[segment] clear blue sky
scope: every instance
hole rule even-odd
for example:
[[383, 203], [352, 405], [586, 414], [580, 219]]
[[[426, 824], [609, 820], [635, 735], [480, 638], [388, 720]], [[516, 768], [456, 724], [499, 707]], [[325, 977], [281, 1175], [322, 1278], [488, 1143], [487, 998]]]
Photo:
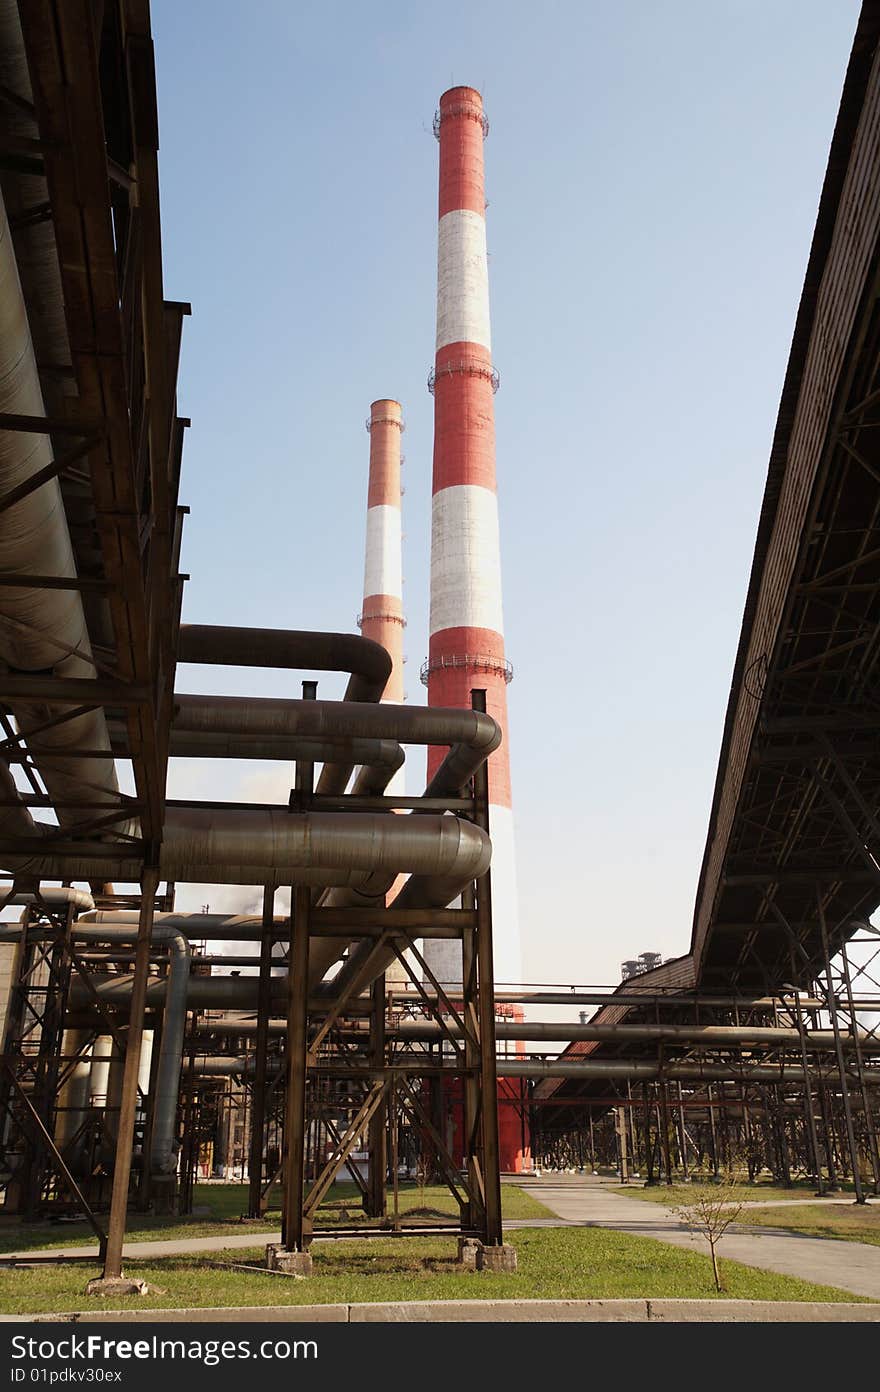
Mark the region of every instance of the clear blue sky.
[[[858, 10], [855, 0], [484, 3], [292, 3], [288, 0], [152, 0], [158, 74], [166, 295], [193, 302], [184, 342], [179, 409], [193, 420], [184, 455], [186, 620], [352, 630], [360, 604], [368, 443], [363, 423], [373, 398], [398, 397], [407, 418], [404, 512], [409, 700], [424, 700], [417, 671], [426, 652], [433, 407], [424, 382], [433, 359], [437, 150], [430, 126], [439, 93], [454, 83], [479, 86], [492, 124], [486, 154], [494, 354], [503, 380], [496, 402], [507, 646], [516, 674], [509, 696], [525, 976], [534, 981], [615, 981], [620, 961], [643, 950], [686, 951], [724, 714], [776, 411], [830, 140]], [[286, 797], [288, 769], [178, 763], [171, 781], [175, 796]], [[289, 676], [180, 668], [180, 689], [288, 693]], [[230, 891], [193, 889], [180, 903], [232, 906]], [[410, 786], [420, 785], [424, 758], [414, 751]]]

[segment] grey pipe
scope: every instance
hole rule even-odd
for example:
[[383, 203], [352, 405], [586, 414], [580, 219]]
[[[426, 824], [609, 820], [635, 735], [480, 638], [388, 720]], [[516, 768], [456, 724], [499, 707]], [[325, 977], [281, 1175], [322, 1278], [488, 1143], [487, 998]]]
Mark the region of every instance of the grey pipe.
[[[292, 813], [286, 809], [241, 811], [178, 807], [169, 808], [159, 863], [161, 877], [174, 881], [247, 884], [292, 883], [350, 886], [368, 895], [377, 882], [407, 871], [420, 876], [427, 903], [437, 907], [448, 905], [469, 881], [485, 872], [492, 854], [489, 839], [479, 827], [449, 815], [409, 817], [378, 814]], [[139, 859], [126, 859], [121, 846], [118, 856], [56, 856], [50, 852], [27, 858], [6, 857], [4, 863], [12, 871], [23, 869], [40, 878], [94, 879], [112, 874], [121, 880], [137, 881], [142, 869]]]
[[[758, 1045], [769, 1047], [798, 1046], [801, 1039], [797, 1030], [787, 1028], [683, 1025], [573, 1025], [562, 1022], [498, 1021], [495, 1027], [496, 1039], [504, 1041], [580, 1041], [614, 1043], [663, 1042], [681, 1045], [740, 1047]], [[454, 1021], [446, 1020], [444, 1029], [435, 1021], [406, 1021], [386, 1029], [386, 1038], [408, 1042], [438, 1042], [449, 1036], [461, 1037], [461, 1031]], [[256, 1021], [207, 1021], [198, 1032], [205, 1035], [214, 1033], [248, 1035], [256, 1032]], [[809, 1050], [829, 1050], [835, 1047], [833, 1031], [809, 1031], [807, 1042]], [[880, 1041], [863, 1031], [858, 1037], [864, 1053], [880, 1053]], [[368, 1027], [349, 1027], [345, 1033], [347, 1038], [369, 1040]], [[269, 1022], [270, 1033], [281, 1034], [286, 1033], [286, 1022], [281, 1018]], [[855, 1048], [855, 1040], [850, 1036], [843, 1041], [845, 1047]]]
[[182, 624], [177, 661], [185, 663], [277, 668], [281, 669], [334, 671], [351, 674], [346, 699], [350, 701], [379, 701], [391, 671], [391, 658], [382, 646], [358, 635], [334, 633], [265, 629], [212, 625]]
[[0, 908], [11, 906], [30, 906], [42, 902], [52, 907], [71, 905], [80, 910], [95, 911], [94, 899], [87, 890], [71, 887], [45, 887], [40, 889], [39, 894], [35, 892], [14, 892], [14, 884], [0, 884]]
[[[60, 485], [53, 478], [0, 514], [0, 574], [22, 576], [22, 588], [0, 588], [0, 661], [22, 672], [53, 672], [60, 677], [93, 679], [96, 675], [81, 596], [75, 589], [29, 589], [25, 579], [30, 571], [75, 579], [76, 568]], [[91, 710], [52, 728], [28, 734], [71, 707], [20, 701], [10, 707], [52, 799], [62, 803], [108, 795], [108, 805], [115, 806], [118, 787], [112, 758], [71, 759], [52, 757], [75, 748], [111, 751], [103, 710]], [[0, 198], [0, 412], [40, 417], [45, 415], [43, 398], [6, 210]], [[50, 437], [21, 431], [0, 431], [0, 496], [26, 482], [53, 461]], [[85, 814], [60, 807], [57, 816], [62, 826], [73, 826]]]
[[501, 743], [501, 730], [490, 716], [468, 710], [410, 706], [402, 704], [357, 705], [350, 702], [309, 701], [266, 698], [216, 697], [180, 693], [176, 695], [172, 729], [178, 734], [210, 736], [233, 736], [248, 740], [273, 740], [305, 737], [318, 740], [359, 739], [389, 740], [406, 744], [450, 746], [450, 751], [431, 783], [432, 795], [454, 795]]
[[[498, 1077], [541, 1079], [574, 1079], [580, 1081], [611, 1078], [649, 1081], [661, 1078], [686, 1082], [770, 1082], [803, 1085], [804, 1073], [801, 1065], [758, 1065], [735, 1068], [729, 1065], [666, 1064], [661, 1068], [658, 1064], [639, 1060], [621, 1060], [566, 1063], [552, 1061], [520, 1060], [499, 1056], [495, 1062]], [[454, 1077], [455, 1071], [452, 1067], [433, 1064], [427, 1056], [404, 1056], [382, 1069], [343, 1062], [321, 1066], [314, 1072], [330, 1076], [382, 1078], [397, 1074], [428, 1075], [447, 1072]], [[247, 1076], [253, 1069], [252, 1060], [219, 1055], [195, 1058], [195, 1072], [204, 1076]], [[866, 1075], [867, 1086], [880, 1087], [880, 1069], [875, 1076]], [[571, 1100], [575, 1106], [579, 1099], [575, 1097]], [[819, 1075], [809, 1075], [817, 1081]]]
[[[383, 647], [358, 635], [235, 628], [218, 626], [184, 625], [181, 629], [179, 661], [233, 665], [349, 672], [350, 676], [344, 698], [347, 703], [379, 702], [391, 671], [391, 657]], [[316, 791], [328, 795], [338, 795], [345, 791], [354, 768], [352, 764], [324, 764]]]
[[[380, 770], [388, 770], [389, 778], [404, 764], [404, 754], [397, 740], [356, 739], [322, 740], [283, 737], [256, 739], [232, 735], [181, 731], [171, 728], [169, 752], [173, 757], [295, 761], [300, 759], [318, 763], [365, 765]], [[113, 748], [123, 755], [128, 753], [127, 734], [123, 725], [117, 722], [110, 725]]]

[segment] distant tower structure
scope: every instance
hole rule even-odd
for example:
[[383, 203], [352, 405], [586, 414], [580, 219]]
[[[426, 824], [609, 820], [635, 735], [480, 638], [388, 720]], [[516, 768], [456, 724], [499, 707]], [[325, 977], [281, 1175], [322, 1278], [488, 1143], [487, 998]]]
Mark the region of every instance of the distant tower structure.
[[636, 959], [628, 959], [621, 964], [621, 980], [626, 981], [655, 969], [661, 965], [663, 961], [662, 955], [655, 952], [644, 952]]
[[[429, 380], [435, 408], [433, 476], [429, 654], [421, 672], [431, 706], [470, 707], [473, 687], [485, 687], [489, 713], [502, 725], [504, 741], [489, 763], [490, 822], [496, 983], [519, 982], [522, 976], [518, 921], [509, 759], [506, 687], [513, 673], [504, 651], [499, 532], [495, 464], [494, 395], [500, 379], [492, 363], [486, 239], [483, 142], [489, 128], [479, 91], [457, 86], [443, 94], [433, 123], [440, 149], [436, 358]], [[454, 943], [432, 940], [426, 956], [439, 980], [460, 981], [460, 958]], [[428, 776], [433, 774], [446, 751], [433, 748], [428, 757]]]
[[[381, 399], [372, 403], [366, 426], [370, 436], [370, 447], [363, 608], [358, 620], [363, 636], [378, 642], [387, 649], [392, 659], [392, 669], [383, 697], [385, 701], [399, 703], [404, 699], [403, 661], [403, 630], [405, 626], [402, 592], [401, 456], [401, 437], [404, 427], [401, 404], [391, 399]], [[395, 792], [402, 790], [402, 770], [391, 785]]]

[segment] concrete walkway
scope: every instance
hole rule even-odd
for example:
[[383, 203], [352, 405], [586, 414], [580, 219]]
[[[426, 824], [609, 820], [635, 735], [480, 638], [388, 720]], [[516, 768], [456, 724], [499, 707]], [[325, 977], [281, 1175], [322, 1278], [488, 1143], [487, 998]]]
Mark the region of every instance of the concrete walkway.
[[[857, 1242], [809, 1237], [771, 1227], [747, 1231], [735, 1224], [727, 1231], [719, 1248], [720, 1255], [744, 1264], [847, 1290], [880, 1301], [880, 1247]], [[527, 1190], [568, 1225], [606, 1227], [668, 1242], [674, 1245], [708, 1252], [708, 1242], [685, 1227], [673, 1211], [660, 1204], [615, 1193], [607, 1182], [590, 1176], [557, 1175], [529, 1181]]]
[[[747, 1230], [733, 1225], [722, 1240], [720, 1255], [749, 1265], [836, 1287], [880, 1301], [880, 1246], [833, 1239], [813, 1238], [773, 1228]], [[608, 1180], [591, 1176], [555, 1175], [527, 1181], [524, 1187], [555, 1214], [556, 1218], [517, 1220], [505, 1224], [508, 1229], [569, 1226], [600, 1226], [653, 1238], [692, 1250], [709, 1251], [707, 1242], [685, 1227], [672, 1210], [658, 1203], [617, 1194]], [[282, 1240], [279, 1232], [253, 1231], [189, 1239], [127, 1241], [123, 1252], [127, 1259], [149, 1260], [162, 1257], [208, 1255], [223, 1250], [251, 1249]], [[96, 1262], [98, 1254], [96, 1245], [0, 1254], [0, 1265], [16, 1262], [25, 1264], [65, 1258]], [[315, 1241], [358, 1240], [330, 1234], [315, 1237]]]

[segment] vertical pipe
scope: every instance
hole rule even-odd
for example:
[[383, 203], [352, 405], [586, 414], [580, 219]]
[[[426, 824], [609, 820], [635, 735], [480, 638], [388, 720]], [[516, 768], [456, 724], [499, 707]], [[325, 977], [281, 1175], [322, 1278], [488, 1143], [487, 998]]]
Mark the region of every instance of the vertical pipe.
[[821, 898], [817, 890], [817, 904], [822, 946], [824, 971], [826, 981], [827, 1003], [831, 1017], [849, 1152], [851, 1161], [856, 1199], [856, 1203], [863, 1204], [866, 1197], [862, 1186], [849, 1090], [835, 995], [833, 987], [827, 926]]
[[273, 942], [275, 886], [266, 886], [263, 893], [261, 942], [254, 1072], [252, 1089], [251, 1127], [250, 1132], [248, 1218], [259, 1219], [263, 1213], [262, 1184], [262, 1168], [265, 1124], [269, 1018], [271, 1009], [271, 967]]
[[[488, 1247], [503, 1244], [500, 1169], [498, 1099], [496, 1058], [493, 948], [492, 876], [489, 868], [476, 883], [477, 915], [476, 942], [477, 948], [481, 1110], [482, 1118], [483, 1182], [485, 1201], [483, 1241]], [[475, 822], [486, 832], [490, 832], [488, 766], [485, 762], [474, 775]], [[476, 712], [486, 713], [486, 691], [475, 689], [472, 693], [472, 707]]]
[[[384, 1218], [386, 1213], [386, 1182], [387, 1172], [386, 1125], [387, 1095], [382, 1100], [370, 1119], [368, 1127], [368, 1151], [369, 1159], [367, 1211], [369, 1217]], [[371, 990], [370, 1041], [371, 1060], [375, 1068], [382, 1068], [385, 1063], [385, 975], [381, 975], [373, 982]]]
[[[291, 900], [288, 983], [287, 1058], [287, 1090], [285, 1116], [285, 1137], [286, 1163], [283, 1188], [282, 1245], [290, 1252], [306, 1252], [306, 1239], [304, 1214], [305, 1148], [307, 1129], [306, 1105], [308, 1051], [308, 977], [311, 892], [308, 886], [293, 885]], [[297, 761], [295, 771], [297, 803], [302, 810], [308, 810], [314, 790], [314, 764], [308, 761]], [[315, 700], [317, 682], [304, 681], [303, 700]]]
[[311, 903], [310, 886], [296, 885], [292, 890], [287, 1040], [288, 1070], [285, 1124], [285, 1142], [286, 1158], [282, 1230], [282, 1245], [290, 1252], [306, 1251], [303, 1208], [305, 1175], [304, 1170], [304, 1153], [306, 1109], [307, 1019], [309, 922]]
[[393, 1217], [393, 1228], [396, 1232], [400, 1227], [399, 1200], [399, 1130], [396, 1082], [392, 1076], [390, 1087], [390, 1102], [389, 1106], [390, 1122], [392, 1169]]
[[665, 1172], [665, 1181], [668, 1187], [673, 1184], [670, 1138], [669, 1133], [669, 1112], [667, 1083], [664, 1077], [659, 1083], [663, 1160]]
[[643, 1082], [642, 1089], [644, 1136], [646, 1167], [646, 1183], [649, 1187], [655, 1184], [654, 1168], [654, 1148], [651, 1130], [649, 1085]]
[[[479, 1051], [473, 1039], [473, 1027], [477, 1018], [478, 989], [477, 979], [476, 937], [474, 928], [463, 929], [461, 943], [464, 1020], [471, 1029], [464, 1041], [464, 1061], [465, 1065], [463, 1111], [464, 1149], [470, 1189], [472, 1193], [479, 1193], [474, 1149], [480, 1106], [479, 1069]], [[469, 1203], [466, 1211], [461, 1214], [462, 1224], [472, 1229], [476, 1226], [478, 1215], [473, 1204]], [[463, 890], [461, 908], [473, 912], [476, 904], [472, 885]]]
[[104, 1254], [103, 1276], [105, 1280], [119, 1278], [122, 1274], [122, 1253], [124, 1241], [138, 1090], [138, 1075], [143, 1028], [155, 899], [159, 881], [158, 871], [152, 867], [145, 867], [142, 883], [141, 904], [136, 945], [131, 1004], [125, 1058], [106, 1250]]
[[683, 1177], [686, 1181], [689, 1176], [687, 1157], [687, 1136], [685, 1122], [685, 1112], [682, 1087], [680, 1081], [677, 1086], [678, 1102], [679, 1142]]
[[719, 1175], [719, 1168], [715, 1110], [713, 1104], [714, 1099], [712, 1083], [708, 1083], [706, 1088], [709, 1114], [709, 1126], [711, 1149], [711, 1158], [713, 1178], [718, 1179]]

